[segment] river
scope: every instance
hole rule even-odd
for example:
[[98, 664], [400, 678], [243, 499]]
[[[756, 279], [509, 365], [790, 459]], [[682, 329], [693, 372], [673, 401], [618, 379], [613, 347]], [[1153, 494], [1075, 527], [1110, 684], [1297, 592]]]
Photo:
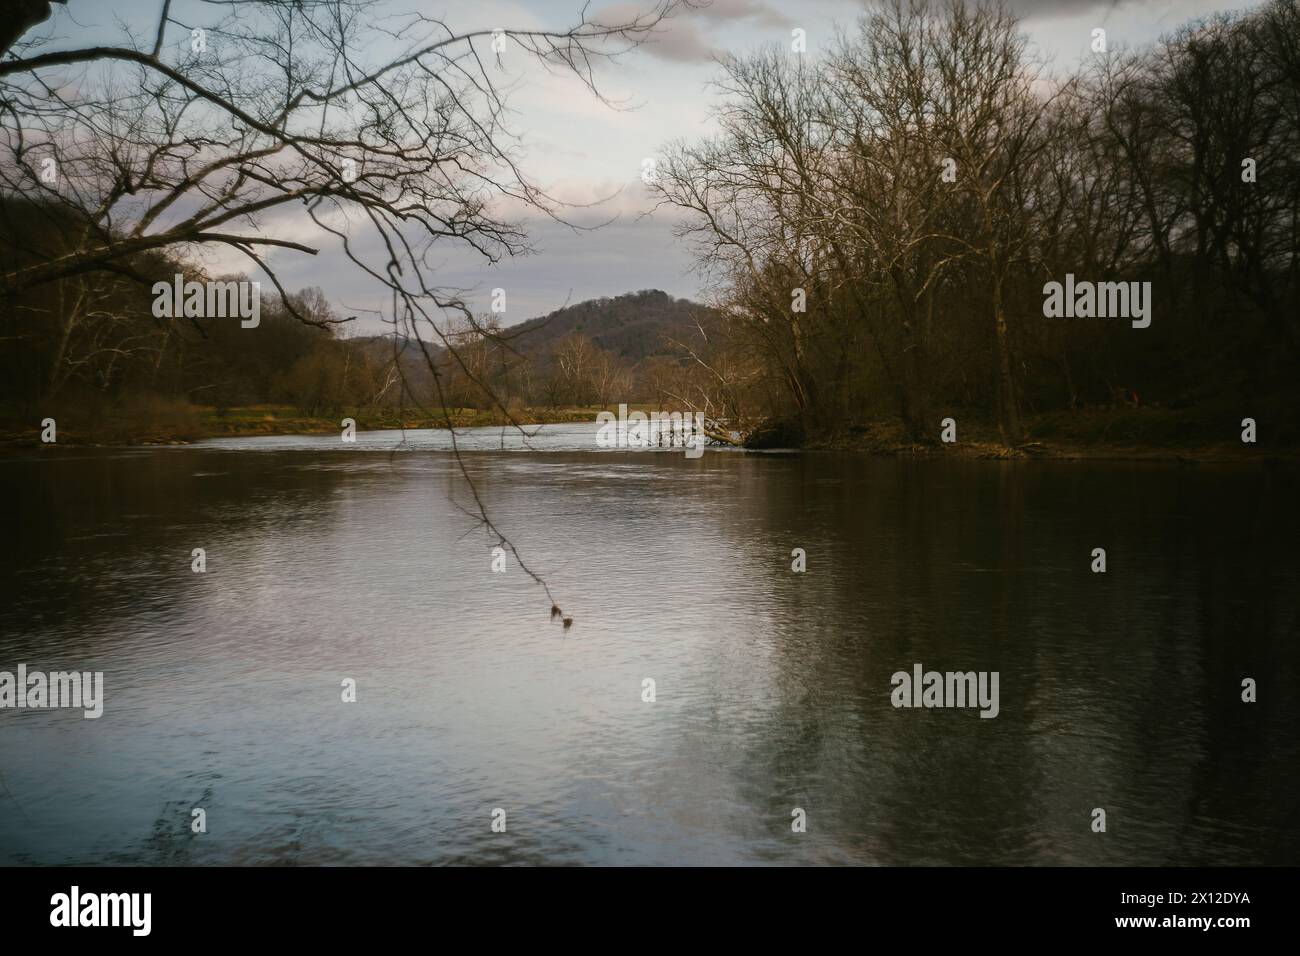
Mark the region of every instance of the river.
[[[334, 436], [222, 439], [182, 447], [13, 450], [0, 456], [7, 528], [0, 563], [0, 669], [103, 671], [103, 716], [67, 709], [0, 709], [0, 864], [1231, 864], [1300, 862], [1300, 735], [1296, 734], [1300, 618], [1297, 499], [1283, 472], [1257, 467], [1137, 463], [888, 459], [848, 453], [639, 452], [595, 450], [594, 425], [547, 428], [526, 443], [495, 428], [468, 431], [460, 445], [465, 469], [489, 513], [574, 622], [551, 621], [549, 599], [508, 554], [504, 572], [492, 571], [494, 540], [471, 520], [474, 503], [443, 432], [364, 433], [351, 445]], [[892, 674], [924, 669], [999, 673], [998, 716], [985, 720], [975, 708], [895, 708]], [[1257, 680], [1257, 703], [1241, 701], [1245, 677]], [[1107, 572], [1090, 571], [1096, 547], [1106, 549]], [[206, 571], [192, 571], [193, 549], [205, 549]], [[806, 572], [791, 571], [795, 548], [806, 552]], [[1106, 832], [1094, 832], [1094, 809], [1106, 810]], [[194, 809], [202, 808], [207, 832], [193, 833]]]

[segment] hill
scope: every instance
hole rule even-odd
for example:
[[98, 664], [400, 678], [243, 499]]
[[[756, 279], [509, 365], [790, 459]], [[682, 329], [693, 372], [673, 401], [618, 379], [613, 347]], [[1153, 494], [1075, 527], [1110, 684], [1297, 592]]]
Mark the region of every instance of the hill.
[[507, 330], [513, 344], [521, 353], [538, 355], [551, 351], [555, 344], [571, 334], [584, 335], [595, 345], [627, 363], [636, 363], [656, 355], [677, 355], [668, 343], [671, 339], [681, 340], [691, 336], [696, 318], [704, 307], [687, 299], [676, 299], [659, 290], [643, 290], [610, 298], [606, 297], [584, 301], [524, 322]]
[[[661, 290], [644, 290], [616, 296], [587, 300], [500, 330], [513, 353], [461, 343], [461, 360], [475, 368], [477, 374], [494, 379], [505, 394], [528, 393], [519, 396], [529, 403], [554, 405], [564, 396], [577, 403], [602, 397], [606, 391], [634, 400], [662, 390], [663, 382], [649, 383], [644, 378], [650, 369], [672, 367], [682, 364], [682, 350], [671, 343], [698, 339], [697, 322], [710, 322], [711, 310], [690, 300], [674, 298]], [[444, 394], [458, 405], [476, 406], [484, 396], [466, 382], [461, 364], [450, 360], [440, 346], [430, 347], [444, 373]], [[433, 400], [432, 381], [420, 351], [409, 343], [401, 352], [402, 375], [410, 394], [427, 403]], [[351, 339], [379, 365], [392, 360], [394, 340], [380, 336]], [[502, 362], [516, 371], [502, 378]], [[561, 352], [567, 352], [568, 362], [560, 361]]]

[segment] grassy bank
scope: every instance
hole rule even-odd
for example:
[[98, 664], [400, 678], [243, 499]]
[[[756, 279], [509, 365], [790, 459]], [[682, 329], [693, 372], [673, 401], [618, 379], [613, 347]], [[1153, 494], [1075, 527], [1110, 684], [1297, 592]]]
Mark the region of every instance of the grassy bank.
[[[288, 406], [262, 405], [221, 411], [205, 408], [200, 418], [202, 437], [285, 434], [323, 434], [340, 432], [342, 417], [355, 418], [357, 431], [379, 430], [445, 428], [446, 420], [442, 414], [429, 415], [408, 411], [400, 414], [397, 410], [357, 411], [326, 418], [307, 416]], [[552, 409], [518, 409], [513, 412], [517, 421], [526, 425], [594, 421], [598, 409], [565, 407]], [[455, 428], [498, 426], [509, 424], [508, 418], [497, 410], [466, 409], [454, 409], [449, 416]]]

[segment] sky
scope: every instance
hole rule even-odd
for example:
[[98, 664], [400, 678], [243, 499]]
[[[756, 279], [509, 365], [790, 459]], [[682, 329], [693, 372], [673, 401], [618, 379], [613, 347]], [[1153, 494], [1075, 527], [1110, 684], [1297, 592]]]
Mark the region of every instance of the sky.
[[[775, 43], [789, 47], [792, 29], [804, 29], [811, 58], [832, 39], [836, 26], [852, 27], [863, 8], [861, 0], [716, 0], [681, 12], [665, 23], [653, 41], [597, 71], [597, 79], [607, 98], [622, 105], [615, 110], [599, 102], [573, 78], [548, 73], [517, 49], [502, 54], [503, 80], [512, 86], [513, 128], [522, 138], [525, 172], [551, 195], [575, 204], [601, 203], [593, 208], [567, 211], [566, 218], [581, 225], [606, 224], [592, 231], [578, 231], [541, 217], [527, 222], [535, 254], [491, 266], [464, 250], [448, 248], [437, 264], [436, 284], [466, 291], [465, 300], [486, 313], [495, 287], [506, 290], [505, 325], [515, 324], [572, 302], [652, 288], [695, 300], [704, 297], [707, 280], [695, 272], [689, 250], [673, 234], [673, 215], [666, 211], [649, 214], [653, 204], [641, 177], [642, 163], [674, 139], [697, 140], [711, 133], [709, 80], [719, 74], [714, 58], [721, 53], [741, 53]], [[1034, 49], [1057, 69], [1069, 70], [1088, 54], [1094, 27], [1106, 28], [1109, 47], [1142, 46], [1189, 20], [1225, 8], [1221, 0], [1010, 0]], [[385, 328], [365, 313], [385, 303], [381, 290], [337, 251], [334, 240], [294, 210], [261, 224], [266, 233], [321, 245], [321, 254], [313, 258], [284, 250], [271, 254], [274, 267], [288, 289], [319, 286], [342, 313], [362, 315], [353, 328], [364, 333]], [[415, 7], [459, 30], [573, 25], [582, 9], [582, 0], [465, 0], [376, 0], [375, 18]], [[73, 0], [44, 29], [79, 43], [119, 38], [123, 29], [149, 31], [162, 0]], [[206, 257], [205, 265], [216, 272], [243, 271], [248, 263], [234, 251]], [[591, 3], [593, 20], [647, 6], [631, 0], [614, 4]], [[183, 16], [198, 0], [174, 0], [173, 9]]]

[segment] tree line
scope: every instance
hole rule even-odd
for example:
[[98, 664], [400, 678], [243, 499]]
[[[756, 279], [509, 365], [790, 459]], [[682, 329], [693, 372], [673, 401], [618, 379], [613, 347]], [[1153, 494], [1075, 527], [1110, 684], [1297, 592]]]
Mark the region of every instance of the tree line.
[[[263, 297], [259, 327], [245, 330], [236, 319], [205, 316], [158, 318], [150, 284], [113, 271], [91, 270], [6, 295], [0, 314], [0, 398], [13, 414], [88, 411], [149, 397], [222, 409], [269, 402], [292, 404], [309, 414], [332, 413], [342, 408], [396, 403], [399, 383], [391, 361], [367, 339], [342, 337], [340, 318], [319, 289], [309, 288], [289, 295], [288, 306], [273, 294]], [[73, 228], [56, 207], [32, 201], [12, 200], [0, 204], [0, 255], [19, 268], [34, 246], [46, 255], [59, 244], [62, 228]], [[200, 280], [208, 278], [196, 265], [166, 252], [140, 253], [128, 261], [132, 273], [168, 280], [176, 273]], [[248, 275], [211, 277], [244, 282]]]
[[[142, 12], [87, 30], [63, 4], [32, 0], [0, 32], [0, 361], [12, 374], [0, 388], [0, 401], [26, 409], [61, 401], [77, 408], [140, 393], [180, 397], [217, 406], [286, 399], [309, 409], [409, 399], [436, 413], [450, 408], [438, 362], [455, 357], [460, 328], [480, 321], [456, 289], [443, 286], [433, 262], [444, 247], [463, 247], [489, 266], [530, 248], [522, 222], [503, 212], [508, 205], [563, 221], [567, 207], [539, 188], [525, 169], [506, 94], [528, 65], [566, 72], [602, 102], [594, 70], [643, 44], [677, 7], [677, 0], [649, 0], [646, 8], [593, 19], [581, 8], [568, 23], [455, 29], [414, 2], [377, 15], [369, 0], [216, 0], [195, 6], [158, 0], [154, 17]], [[256, 337], [200, 321], [161, 319], [148, 311], [150, 284], [200, 260], [215, 249], [238, 255], [272, 300]], [[324, 268], [352, 267], [371, 281], [371, 297], [393, 331], [385, 345], [348, 335], [318, 296], [286, 290], [276, 269], [293, 256], [320, 256]], [[429, 394], [390, 381], [420, 367]], [[306, 328], [290, 329], [285, 314]]]
[[[672, 143], [658, 166], [659, 202], [686, 213], [680, 234], [694, 245], [724, 318], [703, 355], [717, 401], [734, 410], [786, 418], [807, 433], [834, 434], [858, 419], [895, 417], [914, 440], [935, 440], [941, 416], [962, 410], [995, 422], [1006, 442], [1021, 442], [1033, 414], [1118, 403], [1247, 415], [1264, 405], [1286, 410], [1294, 439], [1295, 362], [1300, 353], [1300, 10], [1294, 0], [1275, 0], [1247, 13], [1221, 14], [1189, 23], [1148, 48], [1131, 49], [1095, 30], [1082, 64], [1069, 75], [1054, 75], [1035, 59], [1015, 15], [992, 3], [893, 0], [875, 4], [816, 61], [777, 47], [725, 60], [716, 87], [719, 134], [703, 141]], [[1069, 275], [1093, 282], [1151, 282], [1152, 323], [1140, 329], [1112, 318], [1051, 318], [1044, 316], [1044, 287]]]
[[[0, 400], [9, 418], [37, 420], [51, 414], [76, 417], [143, 403], [155, 409], [160, 401], [224, 410], [263, 404], [289, 405], [305, 416], [328, 417], [351, 413], [437, 413], [444, 408], [489, 411], [501, 405], [525, 418], [529, 409], [598, 408], [627, 401], [680, 409], [707, 395], [696, 370], [677, 353], [678, 341], [686, 337], [681, 317], [696, 308], [651, 290], [580, 305], [594, 336], [575, 329], [544, 339], [545, 321], [526, 323], [522, 330], [503, 328], [495, 315], [448, 320], [438, 328], [446, 343], [418, 343], [402, 336], [354, 333], [318, 287], [289, 293], [287, 305], [274, 294], [263, 295], [258, 327], [246, 328], [229, 316], [156, 316], [150, 283], [111, 271], [95, 269], [11, 293], [0, 308]], [[0, 253], [18, 268], [34, 246], [48, 255], [60, 244], [61, 210], [33, 201], [11, 200], [0, 204]], [[655, 323], [640, 357], [630, 358], [598, 343], [599, 331], [636, 319], [661, 300], [670, 313]], [[130, 272], [162, 280], [180, 273], [189, 280], [250, 281], [250, 275], [208, 276], [196, 262], [152, 250], [129, 259]]]

